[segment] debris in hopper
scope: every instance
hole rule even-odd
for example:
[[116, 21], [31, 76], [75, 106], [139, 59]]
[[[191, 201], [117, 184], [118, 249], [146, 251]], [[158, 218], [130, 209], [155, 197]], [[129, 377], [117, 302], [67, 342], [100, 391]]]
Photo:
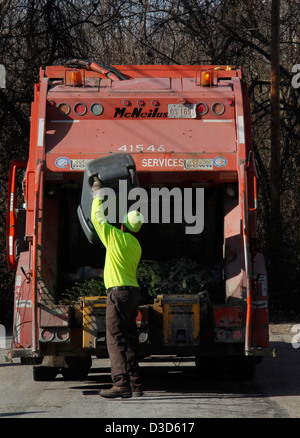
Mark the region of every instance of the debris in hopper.
[[198, 294], [205, 291], [209, 293], [219, 282], [219, 276], [216, 276], [212, 269], [201, 264], [194, 260], [187, 258], [173, 259], [162, 262], [146, 260], [141, 260], [137, 274], [137, 278], [142, 291], [142, 299], [144, 303], [149, 302], [149, 297], [154, 298], [158, 295], [167, 294]]
[[104, 284], [103, 277], [99, 276], [96, 280], [95, 278], [89, 279], [82, 282], [75, 282], [73, 286], [68, 289], [62, 294], [62, 298], [60, 301], [61, 304], [78, 304], [80, 301], [80, 297], [89, 296], [106, 296], [106, 290]]
[[[139, 265], [137, 272], [137, 279], [141, 289], [141, 293], [142, 297], [141, 304], [150, 304], [157, 295], [168, 294], [199, 294], [205, 292], [209, 293], [219, 282], [219, 275], [216, 275], [214, 270], [201, 264], [194, 260], [187, 258], [173, 259], [161, 262], [150, 260], [142, 260]], [[89, 279], [82, 282], [77, 282], [63, 294], [63, 303], [78, 303], [81, 296], [106, 296], [106, 291], [102, 274], [96, 279]]]

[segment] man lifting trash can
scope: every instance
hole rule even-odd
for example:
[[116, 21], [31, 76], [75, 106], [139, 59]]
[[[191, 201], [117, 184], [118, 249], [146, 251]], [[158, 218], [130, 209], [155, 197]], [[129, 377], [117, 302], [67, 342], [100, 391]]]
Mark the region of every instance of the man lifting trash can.
[[141, 256], [141, 247], [135, 235], [140, 229], [144, 221], [143, 215], [138, 211], [131, 211], [125, 215], [120, 229], [112, 225], [106, 220], [103, 209], [104, 190], [98, 177], [94, 176], [94, 182], [92, 186], [93, 202], [92, 201], [91, 219], [94, 227], [99, 237], [106, 249], [104, 272], [104, 283], [107, 290], [106, 329], [107, 347], [111, 363], [111, 373], [113, 384], [111, 389], [103, 389], [100, 393], [101, 397], [112, 398], [120, 397], [125, 398], [133, 396], [143, 396], [138, 360], [138, 348], [139, 344], [136, 321], [140, 299], [140, 291], [136, 276], [137, 269]]

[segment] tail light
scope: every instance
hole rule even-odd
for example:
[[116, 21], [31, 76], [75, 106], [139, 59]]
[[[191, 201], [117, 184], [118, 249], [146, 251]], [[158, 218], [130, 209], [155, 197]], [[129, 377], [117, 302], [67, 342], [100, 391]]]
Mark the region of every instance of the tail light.
[[196, 107], [196, 111], [197, 115], [203, 115], [207, 114], [208, 110], [208, 106], [204, 103], [198, 103]]
[[215, 336], [215, 342], [243, 342], [245, 337], [245, 330], [243, 326], [244, 315], [241, 308], [237, 306], [217, 306], [214, 308]]
[[44, 342], [50, 342], [54, 339], [55, 335], [53, 330], [48, 328], [44, 328], [46, 329], [42, 329], [40, 335], [40, 340]]
[[232, 340], [235, 341], [243, 341], [244, 337], [244, 330], [239, 328], [232, 330]]
[[66, 342], [70, 341], [70, 328], [68, 327], [48, 327], [46, 328], [41, 328], [40, 331], [40, 336], [39, 340], [42, 342], [56, 342], [54, 343], [61, 342]]
[[87, 110], [86, 106], [84, 105], [86, 104], [81, 103], [77, 103], [74, 107], [74, 111], [77, 115], [81, 116], [85, 114]]
[[138, 330], [139, 343], [148, 343], [149, 341], [149, 335], [148, 314], [148, 308], [144, 308], [140, 307], [138, 311], [138, 314], [136, 318], [136, 323]]
[[224, 342], [228, 343], [237, 342], [244, 342], [245, 336], [245, 329], [243, 328], [230, 329], [220, 328], [215, 328], [215, 341], [218, 342]]

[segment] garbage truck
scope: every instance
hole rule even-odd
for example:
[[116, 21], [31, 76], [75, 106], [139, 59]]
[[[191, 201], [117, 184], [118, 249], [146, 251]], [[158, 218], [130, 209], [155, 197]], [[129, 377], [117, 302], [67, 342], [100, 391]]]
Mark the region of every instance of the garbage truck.
[[[248, 378], [265, 355], [275, 355], [269, 344], [268, 293], [266, 266], [259, 245], [256, 228], [256, 216], [258, 204], [258, 180], [251, 138], [251, 116], [247, 87], [240, 67], [220, 65], [103, 65], [95, 62], [73, 59], [60, 66], [48, 66], [40, 69], [38, 82], [34, 86], [34, 97], [31, 107], [31, 125], [28, 161], [14, 160], [10, 165], [7, 214], [7, 259], [10, 270], [15, 271], [12, 358], [20, 358], [22, 364], [33, 365], [33, 380], [52, 380], [60, 372], [66, 379], [84, 379], [90, 371], [93, 357], [107, 358], [105, 336], [105, 289], [95, 294], [78, 287], [101, 278], [105, 257], [105, 249], [94, 233], [89, 216], [90, 176], [99, 173], [97, 165], [113, 176], [115, 187], [108, 185], [115, 193], [116, 211], [137, 206], [147, 218], [138, 236], [142, 249], [141, 287], [145, 289], [136, 322], [139, 334], [141, 357], [163, 356], [193, 357], [199, 367], [207, 361], [218, 363], [227, 360], [232, 370]], [[76, 300], [66, 299], [70, 290], [79, 290]], [[119, 227], [119, 216], [107, 218]]]

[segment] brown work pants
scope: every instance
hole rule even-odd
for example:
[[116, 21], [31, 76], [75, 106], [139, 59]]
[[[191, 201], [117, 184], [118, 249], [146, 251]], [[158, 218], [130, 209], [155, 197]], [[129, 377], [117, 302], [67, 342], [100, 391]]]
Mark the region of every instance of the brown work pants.
[[141, 387], [141, 382], [139, 374], [138, 355], [138, 350], [139, 344], [136, 321], [140, 299], [140, 290], [137, 288], [126, 290], [115, 290], [109, 291], [107, 296], [106, 319], [106, 328], [107, 346], [111, 364], [111, 375], [114, 386], [131, 386], [133, 390]]

